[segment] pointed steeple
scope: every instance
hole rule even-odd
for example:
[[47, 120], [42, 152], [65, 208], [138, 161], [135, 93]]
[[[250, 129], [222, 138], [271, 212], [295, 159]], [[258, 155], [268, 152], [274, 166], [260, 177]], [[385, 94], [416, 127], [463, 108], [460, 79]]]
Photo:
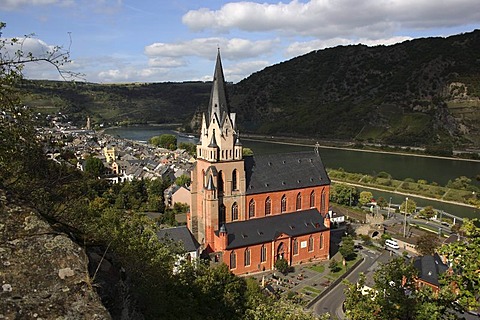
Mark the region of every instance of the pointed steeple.
[[208, 109], [208, 115], [207, 124], [209, 124], [215, 114], [217, 116], [216, 121], [222, 121], [225, 115], [225, 114], [229, 115], [229, 108], [227, 103], [227, 99], [223, 69], [221, 61], [220, 53], [220, 49], [218, 49], [213, 79], [213, 83], [210, 98]]

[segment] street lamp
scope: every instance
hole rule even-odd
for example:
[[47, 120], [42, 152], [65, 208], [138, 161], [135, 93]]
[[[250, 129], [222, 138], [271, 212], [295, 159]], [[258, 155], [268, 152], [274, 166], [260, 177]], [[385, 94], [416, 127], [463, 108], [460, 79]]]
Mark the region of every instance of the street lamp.
[[390, 197], [389, 200], [389, 204], [387, 214], [387, 219], [389, 219], [389, 217], [391, 206], [392, 197]]
[[404, 228], [403, 237], [406, 237], [406, 226], [407, 220], [408, 204], [408, 197], [406, 197], [405, 207], [404, 222]]

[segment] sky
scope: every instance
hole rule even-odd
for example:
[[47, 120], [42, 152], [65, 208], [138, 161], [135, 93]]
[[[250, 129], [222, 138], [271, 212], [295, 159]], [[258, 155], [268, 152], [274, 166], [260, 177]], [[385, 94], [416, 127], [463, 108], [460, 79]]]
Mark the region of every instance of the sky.
[[[447, 36], [480, 29], [480, 8], [478, 0], [299, 0], [287, 1], [167, 0], [0, 0], [0, 21], [7, 23], [1, 34], [2, 39], [19, 38], [23, 51], [40, 56], [58, 46], [70, 53], [70, 61], [62, 66], [66, 70], [82, 74], [78, 80], [100, 83], [208, 81], [212, 79], [216, 55], [219, 47], [226, 80], [235, 83], [264, 68], [313, 51], [340, 45], [363, 44], [371, 46], [383, 44], [388, 45], [420, 37]], [[29, 63], [24, 70], [25, 78], [61, 80], [57, 71], [49, 65], [40, 63]]]

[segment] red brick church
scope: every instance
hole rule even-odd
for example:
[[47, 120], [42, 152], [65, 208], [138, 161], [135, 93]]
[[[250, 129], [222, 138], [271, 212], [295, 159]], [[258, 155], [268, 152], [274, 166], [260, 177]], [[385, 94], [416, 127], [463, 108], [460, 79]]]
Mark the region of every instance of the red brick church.
[[191, 210], [187, 223], [189, 229], [201, 245], [204, 252], [217, 262], [223, 262], [229, 266], [231, 271], [236, 274], [242, 274], [274, 269], [275, 260], [283, 258], [291, 265], [309, 261], [329, 259], [330, 229], [330, 221], [328, 217], [330, 181], [317, 150], [309, 152], [263, 155], [243, 156], [236, 123], [236, 113], [230, 113], [220, 55], [218, 52], [216, 63], [210, 100], [207, 113], [203, 115], [200, 140], [197, 146], [197, 159], [191, 175]]

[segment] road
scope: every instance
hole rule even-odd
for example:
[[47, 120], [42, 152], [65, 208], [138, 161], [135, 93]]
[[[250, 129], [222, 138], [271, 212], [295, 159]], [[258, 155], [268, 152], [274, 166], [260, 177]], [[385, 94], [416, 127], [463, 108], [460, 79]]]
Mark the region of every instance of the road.
[[[319, 315], [329, 312], [333, 320], [334, 319], [344, 319], [345, 317], [342, 309], [342, 305], [345, 298], [344, 291], [345, 287], [344, 283], [340, 283], [312, 307], [315, 313]], [[381, 253], [366, 249], [361, 251], [361, 253], [365, 259], [353, 272], [346, 277], [347, 280], [351, 282], [357, 282], [359, 278], [359, 274], [361, 273], [367, 274], [374, 271], [377, 267], [377, 263], [383, 263], [391, 259], [390, 253], [388, 251], [384, 251]]]

